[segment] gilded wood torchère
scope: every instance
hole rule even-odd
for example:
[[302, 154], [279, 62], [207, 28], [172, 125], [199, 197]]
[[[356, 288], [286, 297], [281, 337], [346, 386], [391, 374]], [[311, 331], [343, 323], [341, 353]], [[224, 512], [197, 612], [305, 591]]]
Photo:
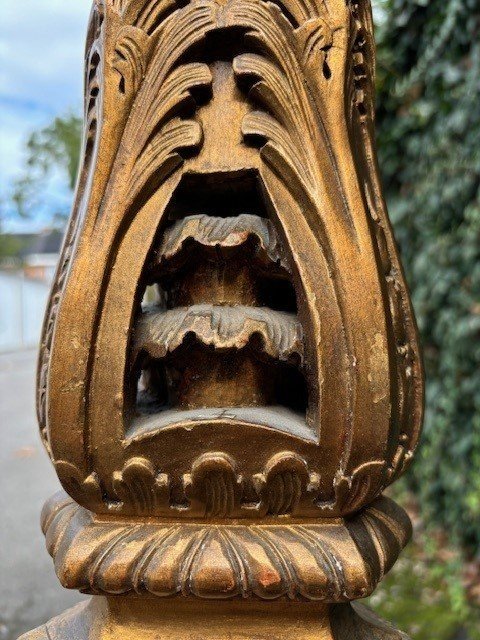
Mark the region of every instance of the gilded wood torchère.
[[93, 597], [23, 638], [27, 640], [289, 640], [397, 640], [407, 637], [353, 602], [371, 594], [409, 539], [412, 528], [405, 512], [381, 492], [404, 472], [413, 456], [422, 423], [423, 379], [414, 319], [379, 183], [374, 137], [374, 47], [369, 0], [95, 0], [87, 36], [83, 156], [76, 197], [46, 316], [38, 369], [38, 416], [42, 437], [64, 490], [46, 502], [41, 521], [60, 582]]

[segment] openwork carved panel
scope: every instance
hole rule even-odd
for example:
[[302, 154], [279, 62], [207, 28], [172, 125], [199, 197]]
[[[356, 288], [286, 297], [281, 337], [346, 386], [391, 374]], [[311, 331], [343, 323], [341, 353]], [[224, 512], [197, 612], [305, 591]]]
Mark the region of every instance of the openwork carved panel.
[[272, 519], [278, 516], [332, 518], [348, 515], [373, 501], [406, 468], [417, 443], [422, 417], [422, 373], [412, 312], [379, 184], [373, 133], [373, 46], [370, 7], [364, 0], [226, 0], [162, 0], [97, 0], [93, 7], [86, 54], [86, 89], [83, 163], [75, 203], [45, 323], [38, 377], [38, 413], [42, 435], [65, 489], [80, 504], [97, 513], [146, 516]]

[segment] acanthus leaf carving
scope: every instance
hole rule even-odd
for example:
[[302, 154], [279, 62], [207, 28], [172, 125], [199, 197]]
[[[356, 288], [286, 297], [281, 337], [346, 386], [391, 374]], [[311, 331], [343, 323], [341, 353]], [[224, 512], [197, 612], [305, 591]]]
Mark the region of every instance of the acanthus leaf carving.
[[309, 19], [296, 30], [298, 36], [301, 49], [303, 52], [303, 64], [307, 65], [310, 61], [311, 57], [315, 57], [315, 63], [318, 69], [322, 69], [323, 74], [325, 72], [324, 67], [326, 61], [327, 51], [333, 46], [333, 29], [323, 17]]
[[103, 504], [103, 497], [99, 479], [97, 474], [93, 472], [87, 475], [82, 474], [80, 470], [71, 463], [64, 461], [56, 461], [54, 464], [56, 472], [60, 481], [67, 492], [71, 495], [76, 495], [80, 492], [86, 496], [91, 508], [100, 508]]
[[367, 504], [380, 494], [378, 475], [383, 476], [385, 471], [386, 465], [385, 461], [373, 461], [364, 464], [355, 469], [352, 473], [348, 475], [339, 470], [336, 475], [334, 481], [334, 500], [331, 502], [316, 502], [321, 510], [325, 514], [332, 510], [339, 511], [345, 514], [355, 513], [363, 504]]
[[242, 477], [237, 475], [235, 462], [229, 456], [222, 453], [211, 452], [200, 457], [193, 464], [191, 474], [187, 474], [183, 479], [185, 494], [194, 511], [204, 511], [204, 516], [208, 518], [224, 518], [230, 516], [239, 505], [242, 492]]
[[[38, 408], [43, 437], [73, 496], [127, 514], [186, 512], [217, 514], [311, 515], [342, 517], [372, 500], [406, 468], [415, 447], [420, 419], [421, 372], [411, 311], [382, 202], [372, 150], [372, 45], [368, 12], [362, 3], [327, 0], [323, 3], [194, 0], [186, 4], [136, 1], [96, 3], [87, 56], [85, 160], [77, 200], [46, 322], [39, 372]], [[206, 376], [230, 378], [236, 366], [252, 387], [248, 393], [219, 392], [220, 404], [183, 393], [178, 414], [169, 407], [178, 375], [195, 382]], [[238, 455], [229, 430], [236, 424], [256, 432], [253, 445], [262, 449], [259, 463]], [[133, 402], [135, 377], [145, 370], [166, 392], [144, 407]], [[212, 151], [212, 112], [235, 128], [219, 167]], [[222, 470], [206, 476], [191, 471], [194, 459], [215, 457], [217, 447], [232, 461], [234, 471]], [[153, 259], [154, 251], [176, 226], [185, 234], [174, 251], [182, 260]], [[171, 442], [176, 429], [180, 430], [182, 467], [177, 473], [158, 443]], [[222, 217], [214, 198], [236, 208], [235, 198], [245, 189], [253, 191], [239, 216]], [[165, 286], [153, 314], [139, 304], [146, 285]], [[178, 303], [179, 292], [190, 276], [200, 288], [201, 305], [194, 302]], [[192, 340], [198, 363], [177, 362]], [[202, 450], [201, 441], [190, 445], [190, 430], [200, 431], [211, 451]], [[219, 60], [212, 59], [207, 48], [218, 40], [225, 49]], [[292, 454], [267, 472], [276, 450]], [[269, 444], [269, 428], [282, 433], [275, 446]], [[210, 286], [220, 300], [202, 304]], [[357, 308], [362, 292], [368, 292], [365, 313]], [[191, 187], [190, 210], [182, 210], [187, 189]], [[235, 33], [235, 46], [223, 42], [224, 33]], [[238, 282], [233, 304], [225, 291]], [[228, 168], [229, 153], [242, 159]], [[268, 381], [268, 365], [280, 371]], [[153, 443], [152, 453], [142, 450], [147, 440]], [[103, 446], [114, 452], [110, 460], [103, 455]], [[228, 360], [228, 352], [235, 352], [235, 366]], [[158, 410], [158, 424], [147, 413]], [[200, 268], [192, 275], [189, 259]], [[65, 424], [76, 425], [65, 435]]]
[[145, 75], [148, 62], [148, 55], [151, 45], [151, 39], [143, 30], [131, 25], [127, 25], [120, 29], [115, 47], [115, 57], [113, 63], [113, 67], [119, 74], [120, 78], [119, 85], [119, 89], [122, 94], [135, 94], [138, 90]]
[[269, 461], [263, 473], [255, 475], [253, 482], [260, 499], [260, 506], [265, 515], [277, 515], [296, 514], [302, 498], [308, 497], [310, 477], [304, 460], [292, 452], [280, 452]]

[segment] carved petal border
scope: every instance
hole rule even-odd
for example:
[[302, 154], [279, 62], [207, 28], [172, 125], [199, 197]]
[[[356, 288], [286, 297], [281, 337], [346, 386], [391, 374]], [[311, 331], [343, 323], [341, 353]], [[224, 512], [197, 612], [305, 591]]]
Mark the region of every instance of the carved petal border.
[[411, 536], [411, 523], [406, 513], [389, 498], [380, 497], [352, 519], [318, 523], [292, 521], [286, 518], [281, 524], [240, 524], [222, 525], [211, 522], [188, 524], [170, 521], [129, 520], [122, 523], [97, 518], [90, 512], [74, 503], [64, 492], [59, 492], [45, 505], [42, 515], [42, 526], [58, 578], [64, 587], [92, 594], [115, 595], [147, 592], [158, 597], [187, 596], [209, 599], [253, 598], [268, 600], [283, 598], [334, 603], [344, 602], [368, 596], [395, 561]]

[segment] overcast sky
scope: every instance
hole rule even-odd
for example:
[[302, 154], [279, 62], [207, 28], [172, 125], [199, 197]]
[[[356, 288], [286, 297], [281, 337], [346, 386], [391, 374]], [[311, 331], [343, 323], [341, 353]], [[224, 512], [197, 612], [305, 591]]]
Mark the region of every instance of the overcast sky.
[[[57, 115], [72, 111], [80, 114], [82, 101], [83, 53], [87, 23], [92, 0], [0, 0], [0, 196], [4, 201], [8, 196], [12, 179], [21, 172], [25, 139], [31, 131], [47, 124]], [[52, 201], [38, 215], [34, 223], [37, 228], [42, 226], [48, 218], [48, 211], [55, 207], [55, 199], [65, 201], [66, 195], [61, 183], [58, 179], [57, 184], [52, 185], [51, 194]], [[19, 228], [18, 224], [9, 223], [11, 228]]]

